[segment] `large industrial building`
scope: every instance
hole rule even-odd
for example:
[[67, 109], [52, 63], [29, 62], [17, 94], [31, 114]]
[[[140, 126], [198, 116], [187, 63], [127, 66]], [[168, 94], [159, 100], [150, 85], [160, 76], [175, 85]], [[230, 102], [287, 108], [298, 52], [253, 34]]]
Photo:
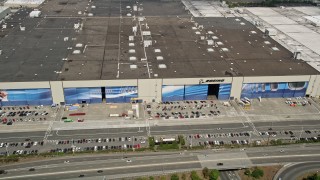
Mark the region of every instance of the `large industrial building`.
[[34, 9], [21, 8], [8, 19], [3, 22], [6, 26], [0, 31], [0, 64], [0, 106], [23, 105], [49, 105], [53, 103], [65, 104], [78, 103], [118, 103], [129, 102], [133, 99], [149, 102], [216, 99], [223, 100], [246, 98], [273, 98], [315, 96], [320, 96], [320, 78], [319, 71], [307, 62], [300, 59], [292, 52], [288, 50], [245, 19], [239, 16], [219, 17], [196, 16], [190, 12], [189, 4], [184, 2], [140, 1], [130, 1], [90, 0], [86, 1], [72, 0], [59, 0], [55, 1], [45, 1], [37, 9], [39, 17], [32, 16]]

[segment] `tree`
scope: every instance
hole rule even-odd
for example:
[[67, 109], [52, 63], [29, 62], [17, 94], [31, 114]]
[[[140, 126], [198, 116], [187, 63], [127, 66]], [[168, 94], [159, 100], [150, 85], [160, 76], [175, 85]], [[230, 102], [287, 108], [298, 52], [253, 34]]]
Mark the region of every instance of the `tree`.
[[179, 180], [179, 176], [176, 174], [172, 174], [170, 179], [173, 180]]
[[147, 178], [145, 177], [140, 177], [135, 180], [147, 180]]
[[166, 180], [166, 176], [162, 176], [161, 175], [160, 180]]
[[303, 180], [320, 180], [320, 176], [319, 175], [318, 176], [316, 172], [315, 174], [307, 176], [306, 178], [303, 178]]
[[244, 173], [245, 175], [250, 176], [251, 176], [251, 172], [250, 169], [246, 169]]
[[264, 176], [264, 173], [262, 169], [257, 168], [253, 170], [251, 174], [251, 176], [257, 179], [259, 179], [259, 178]]
[[204, 177], [207, 178], [209, 177], [209, 169], [206, 167], [204, 167], [202, 171]]
[[185, 144], [185, 140], [183, 135], [179, 135], [178, 137], [179, 141], [179, 142], [183, 147]]
[[154, 178], [155, 177], [151, 176], [150, 175], [149, 180], [154, 180]]
[[181, 180], [186, 180], [187, 178], [185, 173], [183, 173], [181, 177], [183, 179]]
[[154, 137], [149, 137], [149, 146], [150, 148], [154, 148], [155, 144]]
[[196, 171], [192, 171], [190, 175], [191, 180], [201, 180], [201, 179], [198, 175]]
[[218, 170], [214, 169], [210, 171], [209, 176], [209, 180], [217, 180], [218, 179], [220, 174]]

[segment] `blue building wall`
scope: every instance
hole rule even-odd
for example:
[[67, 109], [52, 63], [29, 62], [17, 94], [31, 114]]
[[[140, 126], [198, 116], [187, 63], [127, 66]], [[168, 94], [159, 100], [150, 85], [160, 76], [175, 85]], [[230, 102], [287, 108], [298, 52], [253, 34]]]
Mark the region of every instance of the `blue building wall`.
[[106, 94], [105, 98], [107, 103], [126, 103], [130, 102], [131, 98], [137, 98], [138, 96], [138, 91], [137, 86], [121, 86], [117, 87], [106, 87], [106, 91], [105, 89]]
[[[172, 85], [166, 85], [162, 86], [162, 100], [163, 102], [168, 101], [173, 101], [194, 100], [207, 100], [208, 92], [208, 84], [203, 84], [199, 85], [182, 85], [178, 86]], [[219, 94], [218, 96], [219, 100], [228, 100], [230, 96], [231, 86], [231, 84], [220, 84], [219, 90]]]
[[84, 101], [86, 101], [86, 103], [101, 103], [102, 101], [102, 97], [101, 88], [99, 87], [91, 87], [89, 88], [65, 88], [64, 90], [65, 100], [66, 104], [70, 104], [81, 103]]
[[256, 98], [260, 97], [265, 98], [280, 98], [305, 96], [307, 87], [308, 87], [308, 82], [289, 82], [291, 83], [285, 82], [282, 82], [278, 83], [249, 83], [243, 84], [242, 89], [241, 98], [247, 97], [248, 98]]
[[52, 97], [51, 90], [48, 88], [45, 88], [41, 89], [16, 89], [4, 90], [0, 90], [1, 95], [0, 98], [0, 105], [3, 106], [9, 106], [28, 105], [51, 105], [53, 101], [52, 102]]

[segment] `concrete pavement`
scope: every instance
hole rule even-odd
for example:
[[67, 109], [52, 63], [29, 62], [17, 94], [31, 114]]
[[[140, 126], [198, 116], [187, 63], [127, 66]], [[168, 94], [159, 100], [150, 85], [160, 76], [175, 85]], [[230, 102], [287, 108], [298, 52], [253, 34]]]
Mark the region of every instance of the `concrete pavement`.
[[320, 159], [317, 160], [319, 161], [310, 162], [296, 163], [290, 164], [287, 166], [285, 166], [281, 169], [279, 171], [275, 176], [273, 180], [280, 180], [278, 179], [285, 180], [296, 179], [300, 176], [308, 172], [317, 171], [317, 172], [320, 171]]
[[[222, 169], [244, 168], [259, 165], [281, 164], [291, 162], [300, 162], [320, 160], [320, 156], [317, 145], [313, 146], [304, 146], [294, 145], [289, 147], [283, 152], [279, 151], [285, 147], [251, 148], [239, 153], [239, 150], [232, 149], [224, 151], [202, 150], [204, 151], [185, 151], [181, 153], [173, 152], [168, 152], [164, 154], [151, 152], [145, 152], [142, 154], [131, 154], [123, 155], [119, 154], [113, 157], [112, 155], [101, 155], [82, 157], [67, 157], [59, 159], [40, 161], [32, 164], [28, 163], [19, 163], [19, 165], [10, 165], [5, 167], [9, 173], [0, 177], [0, 179], [62, 179], [75, 178], [81, 174], [85, 175], [85, 177], [94, 176], [106, 176], [108, 180], [117, 177], [131, 177], [135, 174], [139, 173], [151, 175], [156, 174], [167, 173], [175, 171], [184, 171], [192, 169], [201, 169], [206, 166], [209, 168]], [[31, 167], [35, 168], [35, 171], [27, 171]], [[63, 163], [66, 159], [70, 163]], [[224, 166], [217, 166], [221, 162]], [[102, 173], [97, 173], [98, 170], [102, 170]], [[240, 160], [241, 163], [235, 166]], [[132, 162], [127, 162], [129, 158]]]

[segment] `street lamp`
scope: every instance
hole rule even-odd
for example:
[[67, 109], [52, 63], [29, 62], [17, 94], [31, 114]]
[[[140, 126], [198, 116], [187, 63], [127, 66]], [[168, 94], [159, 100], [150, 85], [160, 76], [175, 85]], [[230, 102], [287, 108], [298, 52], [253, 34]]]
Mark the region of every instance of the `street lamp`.
[[9, 144], [6, 145], [6, 151], [8, 157], [9, 155], [8, 146]]

